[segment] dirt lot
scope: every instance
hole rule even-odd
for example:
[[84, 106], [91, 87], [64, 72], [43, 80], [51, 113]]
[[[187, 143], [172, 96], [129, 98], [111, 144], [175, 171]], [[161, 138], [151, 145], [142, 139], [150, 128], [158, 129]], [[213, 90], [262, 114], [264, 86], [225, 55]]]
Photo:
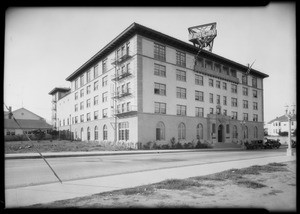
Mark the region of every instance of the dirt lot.
[[68, 208], [72, 207], [81, 208], [264, 208], [270, 211], [296, 211], [296, 161], [283, 163], [273, 163], [263, 166], [254, 166], [242, 169], [232, 169], [218, 173], [206, 176], [202, 176], [185, 179], [176, 179], [166, 180], [159, 183], [132, 188], [103, 193], [85, 197], [59, 201], [47, 204], [39, 204], [30, 207], [33, 208]]

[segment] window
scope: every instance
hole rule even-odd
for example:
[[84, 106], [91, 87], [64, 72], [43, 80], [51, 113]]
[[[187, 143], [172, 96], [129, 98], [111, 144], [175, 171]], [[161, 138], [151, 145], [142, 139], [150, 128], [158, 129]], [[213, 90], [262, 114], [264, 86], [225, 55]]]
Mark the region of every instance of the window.
[[91, 91], [91, 85], [90, 85], [86, 87], [86, 94], [89, 94]]
[[84, 101], [80, 102], [80, 110], [83, 110], [84, 108], [84, 102], [82, 102]]
[[177, 70], [176, 71], [176, 78], [178, 81], [182, 81], [186, 82], [186, 72], [185, 71]]
[[156, 64], [154, 64], [154, 75], [165, 77], [166, 77], [166, 67], [162, 65]]
[[231, 92], [233, 93], [237, 93], [237, 85], [233, 84], [231, 84]]
[[90, 129], [91, 128], [87, 127], [87, 139], [89, 142], [90, 138]]
[[209, 79], [209, 86], [213, 87], [213, 79]]
[[233, 125], [232, 138], [236, 139], [238, 136], [237, 126], [235, 125]]
[[130, 51], [130, 42], [127, 42], [126, 45], [126, 54], [129, 55]]
[[75, 112], [79, 111], [78, 110], [78, 104], [75, 104]]
[[162, 114], [166, 114], [166, 103], [155, 102], [155, 113]]
[[248, 88], [244, 87], [243, 88], [243, 94], [244, 96], [248, 96]]
[[102, 62], [102, 72], [105, 73], [107, 72], [107, 59], [104, 59]]
[[223, 66], [223, 70], [226, 75], [229, 75], [229, 68], [225, 66]]
[[102, 87], [106, 86], [108, 82], [107, 77], [108, 76], [106, 76], [102, 78]]
[[232, 119], [237, 120], [237, 112], [233, 111], [232, 112]]
[[203, 58], [199, 58], [199, 56], [196, 62], [196, 64], [202, 66], [200, 67], [204, 67], [204, 59]]
[[98, 140], [98, 126], [95, 126], [94, 131], [94, 140]]
[[186, 139], [186, 128], [184, 123], [180, 123], [178, 127], [178, 140], [181, 140]]
[[118, 124], [119, 126], [119, 140], [129, 140], [129, 123], [127, 122], [122, 122]]
[[230, 132], [230, 128], [229, 124], [226, 124], [226, 133], [229, 134]]
[[214, 108], [209, 108], [209, 110], [210, 114], [214, 114]]
[[195, 84], [198, 85], [203, 85], [203, 76], [196, 74], [195, 75]]
[[216, 88], [220, 88], [220, 81], [217, 80], [216, 83]]
[[258, 119], [258, 115], [257, 114], [253, 114], [253, 121], [256, 121], [257, 123]]
[[248, 127], [246, 125], [244, 128], [244, 139], [248, 138]]
[[195, 91], [195, 100], [200, 101], [204, 101], [204, 93], [201, 91]]
[[231, 98], [231, 106], [233, 107], [237, 107], [237, 98]]
[[212, 133], [216, 133], [216, 124], [214, 123], [212, 123]]
[[243, 113], [243, 119], [244, 121], [248, 121], [248, 113]]
[[156, 140], [165, 140], [165, 126], [163, 122], [158, 122], [156, 126]]
[[76, 92], [75, 95], [75, 100], [79, 99], [78, 98], [78, 92]]
[[227, 83], [225, 82], [223, 82], [223, 90], [227, 90]]
[[212, 71], [213, 67], [213, 63], [210, 61], [206, 60], [205, 63], [205, 68], [211, 69]]
[[94, 105], [98, 105], [99, 96], [98, 95], [94, 97]]
[[106, 108], [102, 110], [103, 119], [104, 117], [105, 119], [108, 115], [107, 114], [108, 109]]
[[247, 84], [247, 75], [243, 75], [242, 78], [242, 84], [248, 85]]
[[258, 129], [255, 125], [254, 130], [254, 138], [258, 138]]
[[257, 88], [257, 78], [253, 77], [252, 80], [252, 86], [256, 88]]
[[84, 75], [83, 73], [80, 77], [80, 87], [84, 85]]
[[80, 122], [84, 122], [84, 115], [80, 115]]
[[182, 105], [177, 105], [177, 115], [186, 116], [186, 106]]
[[122, 112], [125, 112], [125, 103], [122, 103], [121, 107], [122, 105]]
[[108, 92], [104, 92], [102, 95], [102, 102], [107, 102], [108, 98]]
[[165, 95], [166, 95], [166, 85], [165, 84], [155, 83], [154, 86], [154, 94]]
[[75, 116], [75, 124], [78, 123], [78, 116]]
[[248, 109], [248, 101], [247, 100], [243, 100], [243, 108]]
[[94, 83], [94, 91], [98, 90], [98, 87], [99, 83], [100, 82], [96, 81]]
[[258, 106], [257, 102], [253, 102], [253, 110], [258, 110]]
[[180, 51], [176, 51], [176, 63], [177, 65], [185, 67], [186, 65], [186, 54]]
[[236, 73], [237, 75], [236, 70], [232, 69], [230, 70], [231, 76], [236, 77]]
[[253, 97], [256, 98], [257, 98], [257, 90], [253, 90]]
[[127, 102], [126, 104], [126, 108], [127, 112], [131, 110], [130, 106], [130, 102]]
[[94, 66], [94, 78], [97, 78], [98, 76], [98, 64]]
[[103, 140], [107, 140], [108, 132], [107, 127], [105, 124], [103, 127]]
[[195, 116], [198, 117], [204, 117], [204, 108], [200, 107], [195, 107]]
[[227, 97], [225, 96], [223, 96], [223, 105], [227, 105]]
[[220, 104], [220, 95], [217, 95], [217, 99], [216, 102], [217, 100], [217, 104]]
[[197, 139], [203, 139], [203, 125], [200, 123], [199, 123], [196, 128], [197, 137], [196, 135]]
[[165, 46], [155, 43], [154, 44], [154, 58], [160, 60], [165, 61], [166, 57], [166, 55]]
[[227, 116], [227, 110], [225, 109], [223, 109], [223, 115]]
[[87, 116], [87, 121], [90, 121], [91, 119], [90, 113], [87, 113], [86, 118]]
[[213, 103], [213, 94], [211, 92], [209, 95], [209, 102], [212, 103]]
[[78, 77], [75, 81], [75, 90], [78, 89]]
[[91, 99], [87, 99], [86, 102], [86, 106], [87, 108], [91, 107]]
[[94, 111], [94, 120], [97, 120], [98, 119], [98, 115], [99, 113], [98, 112], [100, 111]]
[[221, 68], [220, 64], [215, 64], [214, 67], [215, 71], [217, 71], [217, 72], [221, 73]]
[[83, 97], [84, 95], [84, 89], [81, 89], [80, 92], [80, 97]]
[[87, 81], [86, 80], [87, 83], [91, 81], [91, 71], [89, 70], [87, 72], [86, 79]]
[[177, 87], [176, 90], [177, 94], [176, 92], [177, 95], [177, 98], [186, 99], [186, 89], [185, 88]]

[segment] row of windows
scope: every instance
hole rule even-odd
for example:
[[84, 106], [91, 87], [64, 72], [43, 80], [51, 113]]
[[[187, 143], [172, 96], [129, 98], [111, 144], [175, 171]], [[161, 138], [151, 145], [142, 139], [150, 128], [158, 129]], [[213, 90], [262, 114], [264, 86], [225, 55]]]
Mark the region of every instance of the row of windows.
[[[156, 128], [156, 140], [165, 140], [166, 130], [164, 123], [160, 121], [160, 122], [157, 123]], [[178, 140], [185, 140], [186, 138], [186, 125], [182, 122], [180, 123], [179, 124], [177, 129], [178, 135]], [[203, 139], [203, 126], [200, 122], [196, 127], [196, 138], [199, 139]], [[237, 127], [238, 126], [234, 125], [232, 127], [232, 138], [238, 138], [238, 132]], [[246, 126], [244, 127], [243, 128], [243, 138], [245, 139], [249, 137], [248, 134], [248, 129], [250, 129]], [[258, 129], [255, 125], [253, 134], [254, 134], [253, 138], [258, 138]], [[216, 133], [216, 124], [213, 123], [212, 126], [212, 133]], [[226, 133], [229, 134], [230, 134], [230, 128], [229, 124], [226, 124]]]
[[[107, 85], [108, 81], [108, 77], [106, 76], [102, 78], [102, 87], [108, 86]], [[99, 81], [95, 81], [93, 85], [93, 89], [94, 91], [98, 90], [99, 86]], [[86, 86], [86, 93], [87, 95], [91, 93], [91, 85], [87, 85], [89, 86]], [[81, 97], [85, 96], [84, 95], [84, 89], [81, 89], [80, 92], [80, 98]], [[78, 94], [79, 92], [75, 92], [74, 94], [75, 98], [76, 101], [78, 98]]]
[[[155, 102], [154, 105], [154, 112], [160, 114], [167, 114], [166, 107], [166, 103], [160, 102]], [[186, 116], [187, 114], [187, 106], [185, 105], [179, 105], [179, 103], [176, 107], [176, 114], [182, 116]], [[195, 107], [195, 116], [198, 117], [204, 117], [204, 108], [202, 107]], [[232, 115], [231, 115], [233, 119], [237, 119], [238, 115], [239, 114], [235, 111], [231, 111]], [[246, 122], [247, 121], [249, 120], [248, 115], [248, 113], [243, 113], [243, 118]], [[253, 121], [258, 121], [258, 114], [253, 114]], [[214, 108], [209, 108], [209, 114], [214, 114]], [[220, 109], [218, 108], [216, 108], [216, 114], [221, 114]], [[223, 109], [223, 115], [227, 116], [227, 110], [225, 109]]]

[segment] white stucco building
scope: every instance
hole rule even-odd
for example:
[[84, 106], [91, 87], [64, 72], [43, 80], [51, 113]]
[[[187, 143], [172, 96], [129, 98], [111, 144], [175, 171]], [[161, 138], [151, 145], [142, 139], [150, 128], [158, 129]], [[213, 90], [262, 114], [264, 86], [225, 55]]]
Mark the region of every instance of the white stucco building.
[[[273, 136], [279, 136], [279, 132], [288, 132], [288, 120], [286, 116], [285, 115], [281, 115], [283, 116], [277, 117], [269, 122], [267, 124], [268, 135]], [[292, 134], [296, 129], [297, 125], [296, 119], [296, 115], [294, 115], [291, 120], [291, 130]]]
[[90, 140], [103, 141], [119, 141], [132, 143], [154, 141], [160, 144], [168, 143], [173, 136], [180, 143], [189, 142], [198, 138], [202, 141], [226, 143], [244, 140], [263, 139], [264, 131], [263, 79], [269, 76], [252, 68], [250, 75], [245, 75], [248, 67], [205, 50], [201, 52], [195, 63], [195, 59], [198, 49], [192, 45], [139, 24], [133, 23], [79, 68], [65, 79], [70, 82], [70, 88], [54, 88], [50, 93], [53, 97], [53, 125], [59, 130], [72, 130], [74, 138], [79, 138], [86, 141]]

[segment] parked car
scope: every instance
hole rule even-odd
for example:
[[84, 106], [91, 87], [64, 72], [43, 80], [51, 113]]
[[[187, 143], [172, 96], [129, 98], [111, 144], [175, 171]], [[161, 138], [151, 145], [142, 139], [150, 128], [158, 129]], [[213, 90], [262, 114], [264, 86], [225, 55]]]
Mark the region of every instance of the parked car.
[[264, 148], [267, 149], [271, 149], [276, 148], [278, 149], [281, 145], [280, 141], [279, 139], [275, 140], [266, 138], [264, 138]]

